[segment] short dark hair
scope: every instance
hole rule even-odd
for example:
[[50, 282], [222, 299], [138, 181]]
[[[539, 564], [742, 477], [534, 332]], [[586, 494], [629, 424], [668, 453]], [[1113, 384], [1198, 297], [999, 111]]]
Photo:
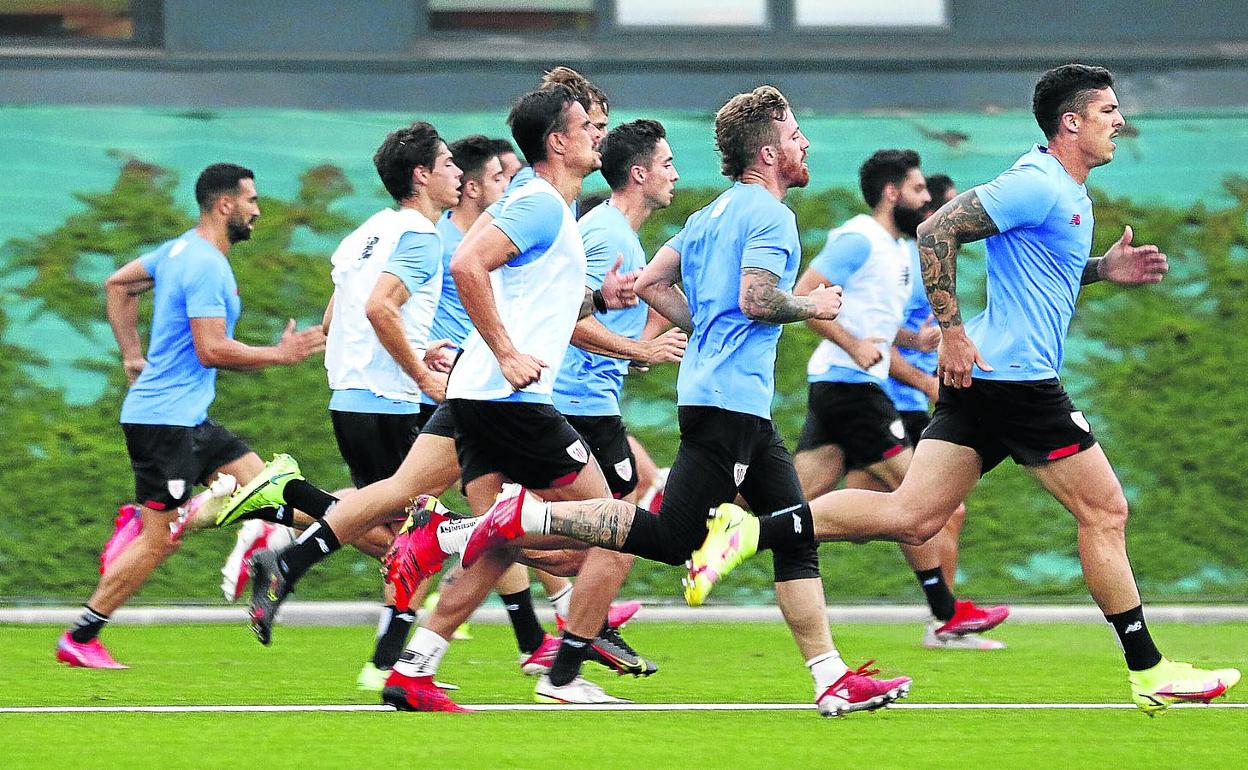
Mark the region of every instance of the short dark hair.
[[931, 196], [932, 204], [938, 208], [944, 202], [943, 199], [948, 192], [956, 187], [953, 181], [947, 174], [937, 173], [925, 176], [928, 190]]
[[578, 101], [569, 89], [560, 84], [524, 94], [515, 102], [507, 118], [507, 123], [526, 162], [532, 165], [546, 159], [546, 139], [549, 134], [566, 130], [565, 107]]
[[1078, 64], [1068, 64], [1051, 69], [1043, 74], [1035, 86], [1033, 97], [1033, 114], [1045, 137], [1051, 139], [1056, 135], [1062, 114], [1070, 112], [1081, 112], [1090, 101], [1092, 92], [1113, 87], [1113, 75], [1103, 67]]
[[456, 166], [461, 169], [464, 179], [471, 178], [480, 180], [483, 168], [488, 162], [498, 154], [492, 140], [482, 134], [475, 134], [459, 139], [448, 146]]
[[774, 86], [763, 85], [749, 92], [735, 95], [717, 111], [715, 118], [715, 142], [721, 156], [721, 172], [734, 181], [740, 179], [745, 170], [755, 162], [759, 150], [765, 145], [776, 142], [778, 138], [775, 122], [783, 120], [790, 109], [787, 100]]
[[604, 113], [609, 113], [610, 107], [608, 98], [604, 91], [595, 85], [587, 78], [578, 72], [566, 66], [557, 66], [544, 73], [539, 87], [545, 89], [558, 85], [566, 86], [572, 93], [575, 99], [580, 102], [587, 112], [591, 109], [594, 102], [600, 103]]
[[600, 150], [602, 165], [601, 172], [611, 189], [617, 191], [623, 189], [627, 184], [631, 167], [635, 165], [649, 165], [652, 161], [658, 141], [666, 138], [665, 128], [656, 120], [640, 119], [618, 126], [609, 132], [601, 141]]
[[504, 138], [490, 138], [491, 147], [495, 155], [513, 154], [517, 154], [514, 145], [508, 140]]
[[420, 166], [432, 168], [436, 160], [442, 140], [436, 129], [428, 122], [418, 121], [407, 127], [389, 133], [375, 154], [373, 160], [377, 171], [385, 188], [395, 201], [401, 201], [413, 195], [412, 175], [415, 168]]
[[194, 191], [196, 201], [201, 211], [208, 211], [220, 196], [238, 193], [239, 183], [244, 179], [254, 179], [254, 174], [252, 170], [238, 165], [226, 163], [217, 163], [208, 166], [201, 172], [196, 181]]
[[884, 188], [889, 184], [901, 185], [912, 168], [918, 168], [920, 164], [920, 155], [913, 150], [905, 149], [890, 149], [877, 151], [864, 162], [859, 170], [860, 189], [867, 205], [873, 208], [880, 202]]

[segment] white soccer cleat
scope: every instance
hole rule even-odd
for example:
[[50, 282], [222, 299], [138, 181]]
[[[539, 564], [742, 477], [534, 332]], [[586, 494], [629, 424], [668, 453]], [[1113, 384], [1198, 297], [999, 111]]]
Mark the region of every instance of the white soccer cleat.
[[607, 694], [599, 685], [578, 676], [564, 686], [554, 686], [548, 675], [542, 675], [535, 688], [535, 700], [540, 703], [583, 704], [625, 704], [633, 702]]
[[250, 557], [256, 552], [262, 549], [280, 550], [294, 541], [294, 535], [290, 528], [255, 519], [247, 520], [239, 527], [234, 548], [228, 557], [221, 571], [223, 577], [221, 589], [227, 601], [234, 602], [243, 594], [250, 576], [247, 566]]
[[989, 638], [977, 633], [968, 633], [959, 635], [937, 634], [936, 630], [942, 626], [942, 621], [932, 620], [925, 627], [922, 642], [923, 647], [929, 649], [957, 649], [988, 650], [1003, 649], [1006, 645], [1001, 641]]

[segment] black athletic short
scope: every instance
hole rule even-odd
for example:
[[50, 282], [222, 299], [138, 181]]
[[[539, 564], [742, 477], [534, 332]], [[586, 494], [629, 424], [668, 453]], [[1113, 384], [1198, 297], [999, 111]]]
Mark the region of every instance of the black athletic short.
[[483, 475], [496, 472], [515, 482], [532, 489], [547, 489], [568, 484], [578, 475], [589, 459], [589, 450], [585, 442], [562, 415], [552, 405], [517, 402], [497, 402], [460, 399], [449, 399], [448, 403], [456, 428], [456, 449], [464, 485]]
[[[680, 443], [665, 486], [664, 495], [658, 516], [666, 548], [677, 563], [702, 544], [706, 536], [706, 519], [709, 512], [722, 503], [734, 501], [739, 492], [756, 515], [780, 511], [805, 502], [792, 458], [771, 420], [748, 414], [704, 406], [680, 406], [678, 410]], [[808, 547], [773, 552], [776, 580], [788, 580], [819, 576], [817, 550], [812, 542]]]
[[901, 417], [882, 388], [872, 383], [813, 382], [809, 384], [807, 416], [797, 444], [797, 451], [801, 452], [827, 445], [837, 445], [844, 451], [846, 468], [865, 468], [892, 457], [910, 446]]
[[422, 404], [420, 415], [423, 422], [419, 433], [435, 435], [454, 440], [455, 436], [455, 423], [451, 409], [445, 403], [436, 405]]
[[636, 463], [622, 419], [618, 416], [578, 416], [566, 415], [568, 422], [583, 438], [601, 467], [614, 497], [622, 498], [632, 493], [637, 487]]
[[909, 442], [912, 446], [916, 446], [924, 431], [931, 421], [931, 414], [925, 410], [919, 411], [903, 411], [899, 412], [906, 435]]
[[421, 429], [423, 422], [419, 413], [405, 414], [385, 414], [342, 411], [330, 409], [334, 432], [340, 453], [348, 467], [354, 487], [359, 488], [393, 476], [407, 455]]
[[157, 511], [173, 510], [190, 498], [195, 484], [205, 484], [210, 476], [223, 466], [251, 452], [250, 448], [233, 433], [210, 418], [196, 427], [137, 424], [121, 424], [135, 477], [135, 499], [142, 505]]
[[941, 385], [935, 411], [923, 438], [941, 440], [972, 448], [980, 455], [985, 474], [1009, 455], [1020, 465], [1035, 465], [1073, 455], [1095, 445], [1096, 440], [1083, 413], [1076, 408], [1056, 378], [1038, 381], [1001, 381], [974, 379], [971, 388], [959, 389]]

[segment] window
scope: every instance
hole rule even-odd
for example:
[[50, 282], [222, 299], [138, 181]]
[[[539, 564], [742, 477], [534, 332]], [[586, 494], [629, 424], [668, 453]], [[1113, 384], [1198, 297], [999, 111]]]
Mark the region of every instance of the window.
[[129, 41], [135, 38], [135, 27], [129, 0], [4, 0], [0, 5], [0, 37], [46, 40], [81, 39]]
[[670, 0], [616, 0], [616, 24], [622, 27], [763, 27], [767, 22], [767, 0], [681, 0], [677, 3]]
[[432, 30], [449, 30], [515, 32], [571, 31], [588, 32], [592, 30], [594, 19], [594, 0], [427, 0], [428, 27]]
[[948, 25], [947, 0], [891, 0], [887, 3], [876, 0], [838, 0], [832, 3], [825, 0], [795, 0], [794, 18], [798, 27], [849, 27], [854, 28], [939, 27]]

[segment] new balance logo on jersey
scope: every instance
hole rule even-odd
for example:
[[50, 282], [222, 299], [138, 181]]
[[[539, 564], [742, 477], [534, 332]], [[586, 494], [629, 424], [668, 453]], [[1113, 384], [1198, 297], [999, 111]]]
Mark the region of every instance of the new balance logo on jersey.
[[1070, 221], [1071, 226], [1079, 226], [1081, 222], [1080, 214], [1075, 212]]
[[380, 240], [378, 236], [370, 236], [366, 242], [362, 251], [360, 259], [365, 260], [371, 258], [374, 248], [379, 241]]
[[1126, 627], [1123, 632], [1125, 634], [1123, 635], [1142, 630], [1143, 625], [1142, 621], [1136, 621]]

